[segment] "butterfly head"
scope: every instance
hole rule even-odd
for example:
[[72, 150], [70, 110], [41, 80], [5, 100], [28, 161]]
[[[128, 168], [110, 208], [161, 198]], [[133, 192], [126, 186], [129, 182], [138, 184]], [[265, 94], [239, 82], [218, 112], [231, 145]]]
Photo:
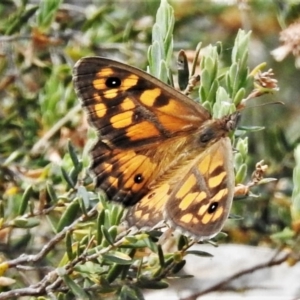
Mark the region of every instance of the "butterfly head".
[[210, 119], [203, 123], [199, 130], [197, 134], [198, 136], [197, 140], [200, 147], [205, 149], [206, 148], [217, 141], [221, 138], [227, 136], [229, 132], [234, 130], [235, 129], [240, 118], [240, 112], [235, 112], [231, 114], [220, 119]]

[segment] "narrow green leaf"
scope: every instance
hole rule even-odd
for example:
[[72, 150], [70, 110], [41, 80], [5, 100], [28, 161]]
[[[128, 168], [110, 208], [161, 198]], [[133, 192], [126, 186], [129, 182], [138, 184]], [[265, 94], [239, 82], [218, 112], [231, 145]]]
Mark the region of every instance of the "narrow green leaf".
[[72, 249], [72, 234], [69, 232], [67, 232], [66, 237], [66, 251], [69, 261], [72, 261], [74, 258], [75, 257]]
[[25, 219], [25, 218], [20, 217], [15, 219], [11, 222], [11, 225], [16, 228], [32, 228], [38, 226], [40, 224], [40, 220], [36, 218]]
[[70, 203], [63, 214], [57, 226], [57, 232], [59, 232], [65, 227], [69, 225], [77, 218], [78, 214], [80, 211], [80, 207], [78, 199], [76, 199]]
[[160, 63], [159, 70], [159, 79], [164, 82], [168, 83], [168, 79], [169, 75], [168, 67], [165, 61], [162, 60]]
[[133, 262], [132, 258], [125, 253], [117, 251], [113, 251], [115, 252], [106, 253], [108, 254], [103, 254], [103, 259], [108, 262], [113, 263], [119, 264], [122, 265], [129, 265], [133, 263]]
[[105, 218], [105, 212], [106, 211], [102, 210], [98, 213], [97, 224], [97, 231], [96, 236], [97, 244], [100, 245], [102, 241], [103, 237], [102, 226], [104, 226]]
[[88, 192], [84, 186], [79, 186], [77, 189], [77, 196], [81, 198], [83, 202], [82, 203], [83, 205], [82, 210], [83, 208], [86, 214], [86, 210], [90, 207], [90, 201]]
[[143, 240], [145, 241], [145, 243], [150, 250], [155, 253], [159, 252], [158, 251], [158, 247], [157, 244], [153, 242], [148, 238], [147, 238]]
[[244, 163], [240, 165], [239, 168], [236, 173], [235, 177], [236, 183], [243, 183], [247, 175], [247, 170], [248, 168], [246, 163]]
[[282, 231], [275, 233], [270, 236], [273, 240], [281, 241], [282, 243], [286, 243], [286, 242], [290, 243], [291, 240], [294, 239], [295, 239], [296, 232], [289, 228], [284, 228]]
[[141, 292], [139, 292], [135, 289], [126, 285], [123, 285], [121, 289], [119, 296], [118, 294], [118, 299], [121, 300], [143, 300], [144, 298], [144, 297]]
[[160, 263], [161, 268], [164, 268], [165, 264], [164, 254], [162, 250], [162, 248], [160, 244], [157, 245], [157, 250], [158, 250], [157, 252], [159, 260], [159, 265]]
[[108, 230], [108, 232], [110, 236], [112, 241], [114, 242], [116, 237], [117, 237], [118, 231], [118, 229], [116, 225], [111, 226]]
[[207, 252], [202, 251], [198, 250], [189, 250], [184, 253], [189, 254], [191, 254], [202, 257], [213, 257], [213, 255]]
[[147, 278], [141, 276], [138, 281], [137, 284], [138, 287], [148, 289], [164, 289], [169, 287], [169, 284], [167, 282], [160, 280], [162, 281], [152, 281]]
[[240, 130], [244, 130], [248, 132], [254, 132], [261, 131], [265, 129], [265, 127], [261, 126], [240, 126], [239, 128]]
[[258, 185], [261, 185], [276, 181], [279, 179], [277, 178], [267, 177], [269, 178], [264, 178], [259, 181]]
[[101, 226], [101, 230], [103, 235], [104, 236], [106, 241], [111, 245], [113, 245], [114, 241], [110, 234], [109, 233], [106, 227], [105, 226]]
[[70, 157], [72, 161], [75, 168], [76, 168], [79, 163], [78, 157], [77, 156], [76, 151], [73, 145], [70, 140], [69, 140], [67, 144], [68, 148], [68, 151], [70, 155]]
[[181, 234], [178, 240], [178, 245], [177, 243], [178, 250], [181, 250], [185, 248], [188, 244], [188, 240], [186, 236], [182, 235]]
[[[129, 269], [130, 271], [131, 264], [129, 265], [130, 264], [126, 265], [125, 265], [122, 271], [121, 278], [123, 280], [125, 280], [127, 276]], [[128, 252], [128, 256], [132, 259], [133, 259], [136, 252], [136, 249], [130, 249], [129, 254]]]
[[237, 220], [243, 220], [244, 218], [242, 216], [234, 214], [229, 214], [228, 219]]
[[33, 192], [33, 189], [31, 185], [27, 187], [23, 194], [21, 202], [18, 213], [18, 215], [23, 215], [25, 212], [28, 206], [28, 204]]
[[61, 167], [61, 169], [62, 175], [65, 180], [69, 186], [69, 187], [74, 188], [75, 188], [75, 184], [71, 178], [63, 167]]
[[234, 97], [233, 102], [236, 105], [234, 106], [238, 106], [244, 98], [246, 93], [245, 88], [243, 88], [243, 87], [239, 89], [237, 93], [236, 93]]
[[70, 276], [65, 274], [66, 275], [61, 275], [61, 276], [65, 283], [70, 289], [76, 298], [77, 299], [85, 300], [89, 300], [90, 299], [87, 293], [83, 290], [81, 286], [76, 283]]
[[40, 0], [39, 9], [37, 16], [37, 19], [38, 27], [44, 30], [48, 29], [52, 23], [53, 20], [57, 11], [58, 10], [61, 3], [61, 0]]
[[5, 35], [11, 35], [19, 31], [22, 26], [27, 23], [30, 18], [34, 15], [39, 7], [37, 6], [33, 6], [29, 8], [24, 12], [22, 11], [17, 15], [15, 17], [10, 23], [6, 30]]
[[150, 54], [151, 58], [149, 60], [149, 65], [150, 73], [157, 78], [159, 78], [160, 68], [160, 63], [162, 59], [161, 49], [157, 41], [155, 42], [154, 42], [150, 48]]
[[113, 225], [119, 225], [120, 221], [120, 209], [123, 213], [123, 208], [119, 205], [115, 204], [117, 205], [113, 205], [110, 213], [110, 224]]
[[179, 272], [184, 267], [186, 263], [186, 260], [183, 260], [178, 263], [176, 264], [175, 265], [172, 270], [173, 273], [175, 274]]
[[51, 200], [51, 204], [53, 204], [57, 203], [58, 199], [55, 191], [52, 184], [48, 183], [46, 185], [46, 189], [49, 196]]
[[248, 137], [244, 137], [246, 138], [239, 138], [236, 144], [235, 148], [236, 148], [238, 152], [235, 156], [239, 154], [243, 157], [245, 157], [245, 159], [248, 153]]
[[113, 265], [110, 269], [106, 277], [106, 280], [110, 283], [112, 283], [122, 272], [124, 268], [124, 265], [117, 264], [113, 264]]

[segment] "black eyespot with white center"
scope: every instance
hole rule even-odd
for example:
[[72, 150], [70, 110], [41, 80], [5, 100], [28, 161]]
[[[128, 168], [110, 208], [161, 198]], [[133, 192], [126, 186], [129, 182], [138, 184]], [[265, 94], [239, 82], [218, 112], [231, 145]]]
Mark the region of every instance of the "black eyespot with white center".
[[218, 202], [214, 202], [209, 206], [208, 211], [209, 215], [210, 214], [214, 213], [217, 209], [219, 205], [219, 203]]
[[143, 182], [144, 178], [142, 175], [143, 174], [136, 174], [134, 178], [134, 182], [138, 184]]
[[117, 88], [121, 85], [121, 81], [120, 78], [116, 77], [108, 77], [106, 80], [105, 85], [106, 83], [106, 87], [111, 88]]

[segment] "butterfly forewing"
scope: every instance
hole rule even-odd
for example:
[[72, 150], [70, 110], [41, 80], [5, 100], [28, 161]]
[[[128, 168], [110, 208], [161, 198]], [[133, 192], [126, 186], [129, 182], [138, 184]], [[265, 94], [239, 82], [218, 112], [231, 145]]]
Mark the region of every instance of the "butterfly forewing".
[[82, 58], [75, 66], [74, 71], [74, 83], [76, 91], [83, 104], [87, 109], [91, 123], [97, 130], [106, 144], [113, 148], [145, 148], [149, 145], [158, 144], [169, 138], [187, 134], [189, 132], [197, 130], [202, 122], [210, 118], [210, 114], [203, 108], [190, 99], [179, 92], [148, 74], [137, 69], [108, 59], [97, 57]]

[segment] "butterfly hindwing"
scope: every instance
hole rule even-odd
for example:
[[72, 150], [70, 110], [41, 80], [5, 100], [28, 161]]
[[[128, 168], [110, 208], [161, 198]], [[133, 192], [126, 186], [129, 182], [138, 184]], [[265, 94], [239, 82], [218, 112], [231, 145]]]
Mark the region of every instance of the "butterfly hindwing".
[[204, 152], [199, 154], [195, 159], [190, 168], [187, 168], [180, 179], [171, 186], [166, 183], [145, 195], [140, 202], [130, 209], [126, 218], [130, 226], [135, 226], [139, 228], [153, 226], [159, 221], [163, 219], [174, 228], [180, 229], [181, 231], [199, 239], [210, 238], [220, 231], [224, 223], [228, 216], [233, 198], [234, 176], [232, 165], [232, 152], [230, 139], [226, 137], [221, 139]]
[[216, 142], [200, 155], [191, 169], [183, 178], [181, 182], [173, 189], [167, 202], [164, 209], [165, 218], [172, 226], [179, 227], [183, 232], [187, 232], [191, 235], [204, 238], [210, 238], [220, 231], [229, 214], [234, 194], [234, 188], [235, 184], [231, 143], [229, 138], [225, 137]]
[[[188, 138], [180, 137], [175, 140], [167, 141], [159, 146], [151, 147], [144, 149], [112, 149], [100, 139], [91, 150], [92, 160], [91, 168], [96, 177], [96, 185], [104, 190], [110, 200], [120, 202], [127, 207], [135, 204], [155, 186], [160, 185], [164, 182], [172, 180], [174, 173], [179, 173], [181, 165], [184, 165], [189, 157], [193, 157], [195, 150], [199, 153], [201, 150], [196, 144], [196, 150], [190, 142]], [[190, 155], [180, 153], [184, 151], [187, 151], [187, 147]]]
[[143, 150], [139, 151], [130, 149], [128, 150], [111, 149], [104, 143], [101, 140], [96, 143], [91, 151], [92, 157], [92, 163], [91, 168], [96, 177], [96, 185], [101, 188], [106, 192], [108, 198], [113, 201], [119, 202], [126, 206], [135, 204], [138, 201], [149, 191], [148, 185], [154, 173], [157, 166], [157, 163], [151, 160], [151, 156], [145, 154]]

